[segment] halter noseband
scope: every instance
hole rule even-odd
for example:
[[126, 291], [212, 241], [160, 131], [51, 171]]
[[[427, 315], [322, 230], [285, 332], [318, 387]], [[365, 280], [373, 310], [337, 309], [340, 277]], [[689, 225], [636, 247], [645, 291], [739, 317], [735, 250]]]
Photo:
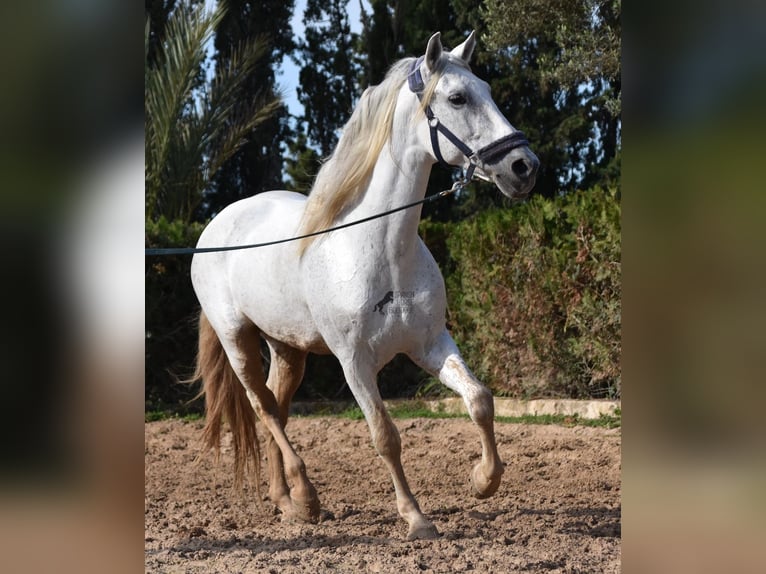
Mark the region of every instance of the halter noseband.
[[[492, 165], [498, 162], [512, 150], [518, 147], [528, 146], [529, 142], [522, 131], [517, 131], [492, 142], [475, 152], [439, 121], [430, 106], [426, 104], [425, 111], [428, 121], [432, 148], [439, 163], [447, 167], [454, 167], [447, 163], [442, 157], [438, 140], [439, 132], [443, 135], [469, 159], [469, 166], [465, 173], [466, 180], [470, 180], [476, 167], [483, 165]], [[412, 62], [408, 76], [408, 84], [410, 91], [416, 94], [421, 101], [425, 86], [420, 69], [425, 57], [422, 56]]]

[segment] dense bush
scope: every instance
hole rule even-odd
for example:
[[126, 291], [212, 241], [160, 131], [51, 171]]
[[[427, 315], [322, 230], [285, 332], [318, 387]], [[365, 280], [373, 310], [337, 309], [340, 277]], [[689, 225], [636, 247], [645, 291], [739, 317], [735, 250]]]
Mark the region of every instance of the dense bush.
[[[145, 406], [147, 410], [171, 410], [182, 413], [201, 409], [201, 403], [189, 404], [198, 390], [177, 380], [192, 374], [197, 344], [197, 333], [196, 324], [199, 308], [190, 280], [190, 255], [166, 255], [157, 257], [146, 257], [145, 266]], [[145, 244], [147, 248], [186, 247], [195, 245], [204, 226], [200, 224], [177, 221], [168, 222], [163, 216], [157, 222], [146, 221]]]
[[424, 223], [424, 239], [436, 238], [436, 254], [446, 251], [448, 260], [441, 262], [446, 277], [449, 300], [449, 326], [468, 363], [479, 377], [498, 394], [526, 398], [548, 396], [580, 398], [587, 397], [620, 397], [621, 312], [620, 213], [619, 192], [594, 189], [572, 193], [550, 200], [538, 196], [511, 209], [486, 211], [471, 219], [452, 226]]

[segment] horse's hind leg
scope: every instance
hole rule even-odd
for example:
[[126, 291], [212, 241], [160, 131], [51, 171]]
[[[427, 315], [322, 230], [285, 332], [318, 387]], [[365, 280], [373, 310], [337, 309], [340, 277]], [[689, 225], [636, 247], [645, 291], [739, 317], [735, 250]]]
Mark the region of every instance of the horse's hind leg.
[[[319, 517], [319, 505], [315, 489], [306, 476], [304, 463], [292, 447], [285, 433], [278, 403], [271, 389], [266, 385], [262, 365], [260, 343], [260, 333], [257, 327], [251, 324], [247, 324], [236, 329], [233, 336], [220, 339], [223, 345], [230, 363], [246, 390], [248, 399], [271, 436], [269, 443], [269, 454], [279, 449], [287, 477], [293, 484], [290, 494], [291, 500], [303, 502], [291, 506], [291, 516], [309, 522], [316, 522]], [[271, 449], [274, 442], [278, 449]]]
[[473, 469], [471, 476], [474, 493], [478, 498], [486, 498], [493, 495], [498, 489], [503, 471], [503, 466], [498, 455], [494, 433], [494, 404], [491, 392], [481, 384], [465, 365], [453, 340], [445, 329], [424, 356], [410, 356], [414, 361], [431, 374], [438, 377], [443, 384], [459, 394], [463, 399], [472, 420], [478, 426], [482, 448], [482, 459]]
[[[319, 501], [316, 492], [310, 482], [302, 488], [299, 479], [291, 494], [288, 484], [281, 449], [271, 434], [267, 440], [267, 445], [269, 472], [269, 497], [286, 518], [303, 518], [306, 514], [315, 515], [319, 508]], [[266, 384], [275, 396], [279, 412], [279, 420], [283, 430], [287, 424], [290, 403], [303, 378], [307, 353], [274, 340], [266, 338], [271, 354], [271, 363]]]
[[409, 526], [407, 540], [436, 538], [440, 535], [434, 525], [424, 516], [407, 483], [401, 462], [401, 443], [398, 431], [386, 410], [378, 390], [375, 371], [356, 361], [347, 363], [342, 361], [344, 372], [351, 391], [364, 414], [370, 430], [373, 443], [378, 453], [387, 465], [393, 480], [399, 514], [405, 519]]

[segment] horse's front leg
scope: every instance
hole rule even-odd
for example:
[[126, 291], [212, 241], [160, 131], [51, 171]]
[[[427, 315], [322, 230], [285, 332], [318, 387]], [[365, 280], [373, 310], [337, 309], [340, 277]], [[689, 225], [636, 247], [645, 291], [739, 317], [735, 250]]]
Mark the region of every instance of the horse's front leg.
[[440, 535], [436, 528], [423, 514], [408, 485], [401, 462], [401, 442], [399, 432], [385, 408], [377, 386], [376, 370], [358, 358], [341, 362], [350, 388], [365, 417], [369, 427], [373, 444], [390, 471], [395, 490], [398, 513], [409, 525], [407, 540], [436, 538]]
[[482, 459], [473, 469], [471, 476], [474, 493], [478, 498], [486, 498], [493, 495], [498, 489], [503, 471], [503, 465], [498, 455], [494, 433], [494, 404], [492, 394], [471, 372], [465, 364], [451, 336], [444, 330], [422, 356], [411, 356], [413, 360], [428, 372], [439, 379], [443, 384], [460, 395], [464, 401], [472, 421], [478, 426], [482, 448]]

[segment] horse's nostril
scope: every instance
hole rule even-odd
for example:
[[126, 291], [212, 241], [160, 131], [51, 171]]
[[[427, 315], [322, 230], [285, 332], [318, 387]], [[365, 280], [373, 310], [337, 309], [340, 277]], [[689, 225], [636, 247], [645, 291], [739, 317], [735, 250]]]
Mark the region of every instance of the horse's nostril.
[[527, 162], [523, 159], [518, 159], [512, 163], [512, 169], [515, 174], [516, 175], [521, 178], [527, 178], [530, 170]]

